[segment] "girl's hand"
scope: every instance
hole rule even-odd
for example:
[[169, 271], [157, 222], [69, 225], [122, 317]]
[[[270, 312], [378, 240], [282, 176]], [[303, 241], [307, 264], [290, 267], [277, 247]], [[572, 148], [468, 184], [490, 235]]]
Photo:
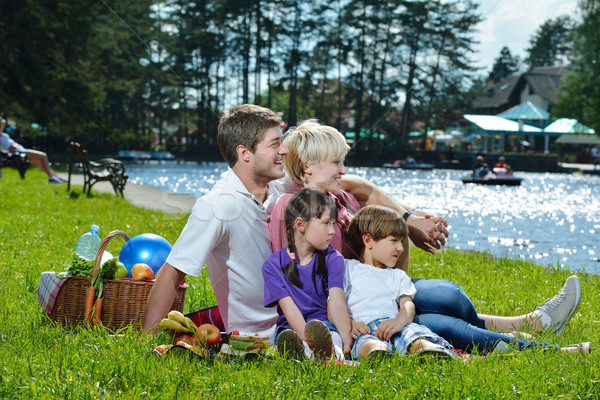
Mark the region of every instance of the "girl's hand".
[[353, 339], [357, 338], [359, 334], [367, 334], [371, 333], [370, 329], [369, 328], [365, 323], [361, 322], [357, 322], [351, 319], [351, 335]]
[[389, 341], [394, 334], [402, 330], [404, 324], [395, 320], [384, 320], [378, 327], [376, 333], [375, 331], [375, 336], [383, 340]]

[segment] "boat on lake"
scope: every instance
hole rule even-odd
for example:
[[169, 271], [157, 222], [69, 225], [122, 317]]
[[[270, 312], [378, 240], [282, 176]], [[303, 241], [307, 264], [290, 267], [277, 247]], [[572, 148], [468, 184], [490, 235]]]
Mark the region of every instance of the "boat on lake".
[[118, 152], [117, 159], [124, 161], [139, 162], [151, 160], [151, 156], [149, 152], [136, 150], [122, 150]]
[[511, 176], [504, 176], [502, 177], [492, 176], [484, 178], [474, 179], [471, 173], [462, 177], [461, 180], [464, 184], [470, 183], [484, 185], [490, 185], [513, 186], [520, 186], [522, 179], [517, 177]]
[[412, 158], [408, 158], [405, 160], [396, 160], [393, 164], [383, 165], [389, 168], [397, 168], [409, 170], [434, 170], [434, 164], [424, 163], [418, 163]]

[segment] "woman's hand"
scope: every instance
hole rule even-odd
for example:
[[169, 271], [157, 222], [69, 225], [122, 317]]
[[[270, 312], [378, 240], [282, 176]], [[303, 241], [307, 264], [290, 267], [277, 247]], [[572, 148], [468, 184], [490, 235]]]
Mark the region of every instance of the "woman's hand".
[[443, 246], [445, 245], [448, 235], [447, 222], [444, 218], [436, 216], [421, 211], [417, 211], [406, 220], [409, 227], [409, 237], [416, 247], [433, 254]]

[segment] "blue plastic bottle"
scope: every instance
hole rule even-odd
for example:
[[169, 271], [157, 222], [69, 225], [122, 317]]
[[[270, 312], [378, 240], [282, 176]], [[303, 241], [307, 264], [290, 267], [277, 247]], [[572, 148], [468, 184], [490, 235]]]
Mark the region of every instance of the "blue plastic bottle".
[[99, 227], [100, 226], [93, 224], [90, 229], [90, 232], [83, 234], [79, 239], [75, 249], [75, 252], [89, 260], [95, 259], [98, 250], [102, 240], [98, 237]]

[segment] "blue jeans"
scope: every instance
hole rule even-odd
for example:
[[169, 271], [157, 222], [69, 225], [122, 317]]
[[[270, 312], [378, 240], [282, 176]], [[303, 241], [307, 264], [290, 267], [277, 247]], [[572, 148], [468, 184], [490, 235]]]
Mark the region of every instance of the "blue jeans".
[[412, 279], [417, 291], [413, 301], [415, 305], [417, 314], [414, 318], [414, 322], [425, 326], [448, 341], [456, 348], [469, 352], [475, 350], [483, 353], [492, 351], [498, 342], [502, 341], [517, 346], [520, 350], [533, 347], [558, 349], [558, 346], [512, 338], [508, 336], [486, 329], [484, 320], [479, 317], [472, 302], [459, 285], [451, 281], [439, 279]]
[[383, 343], [387, 345], [387, 351], [390, 353], [396, 353], [403, 356], [407, 351], [408, 347], [416, 340], [421, 338], [449, 349], [452, 348], [447, 341], [434, 333], [427, 327], [412, 322], [405, 325], [401, 331], [394, 334], [389, 341], [377, 338], [375, 334], [380, 324], [385, 320], [391, 320], [392, 318], [374, 320], [367, 325], [372, 333], [366, 334], [359, 334], [354, 343], [352, 350], [352, 355], [354, 359], [359, 359], [358, 353], [361, 345], [367, 341], [375, 340]]

